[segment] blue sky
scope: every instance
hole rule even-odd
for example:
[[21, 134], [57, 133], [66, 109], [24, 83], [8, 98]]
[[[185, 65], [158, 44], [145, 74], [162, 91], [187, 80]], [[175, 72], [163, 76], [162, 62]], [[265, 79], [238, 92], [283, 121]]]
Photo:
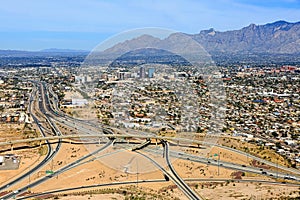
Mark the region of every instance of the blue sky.
[[200, 30], [212, 28], [222, 31], [235, 29], [239, 29], [252, 23], [259, 24], [263, 24], [280, 20], [284, 20], [292, 22], [300, 21], [300, 0], [213, 0], [215, 1], [207, 0], [63, 0], [11, 0], [9, 1], [2, 1], [0, 7], [0, 49], [38, 50], [48, 48], [58, 48], [81, 49], [90, 50], [105, 39], [123, 31], [136, 28], [151, 27], [160, 27], [188, 33], [198, 33]]

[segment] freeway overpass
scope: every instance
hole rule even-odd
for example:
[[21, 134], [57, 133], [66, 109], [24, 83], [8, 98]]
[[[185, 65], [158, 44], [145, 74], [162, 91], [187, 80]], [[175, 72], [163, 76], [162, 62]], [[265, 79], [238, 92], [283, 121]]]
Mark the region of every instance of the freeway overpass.
[[[214, 144], [213, 144], [201, 141], [193, 140], [182, 138], [170, 137], [166, 137], [150, 135], [144, 135], [114, 134], [79, 134], [77, 135], [65, 135], [55, 136], [43, 137], [26, 139], [9, 141], [4, 142], [0, 142], [0, 146], [5, 146], [9, 145], [12, 147], [16, 144], [26, 143], [38, 141], [43, 142], [41, 141], [65, 140], [69, 140], [69, 142], [72, 142], [72, 139], [78, 139], [82, 138], [86, 139], [90, 138], [91, 139], [95, 138], [96, 139], [104, 138], [117, 139], [123, 139], [127, 140], [138, 139], [154, 139], [162, 141], [162, 140], [178, 142], [184, 142], [193, 145], [207, 145], [205, 146], [216, 145]], [[299, 173], [297, 169], [293, 169], [293, 171], [289, 168], [282, 166], [280, 167], [284, 170], [294, 172], [298, 172], [298, 173], [295, 174], [299, 174]], [[230, 150], [230, 148], [217, 145], [218, 147], [223, 148]], [[252, 158], [256, 160], [256, 157]], [[238, 153], [240, 152], [235, 152]]]

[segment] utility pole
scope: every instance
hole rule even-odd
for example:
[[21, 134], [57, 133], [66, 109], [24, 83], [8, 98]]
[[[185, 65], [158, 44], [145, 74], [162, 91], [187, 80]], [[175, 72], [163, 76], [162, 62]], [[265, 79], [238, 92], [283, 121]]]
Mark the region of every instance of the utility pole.
[[[28, 185], [30, 185], [31, 179], [30, 178], [30, 174], [29, 172], [28, 181]], [[30, 188], [29, 187], [27, 188], [28, 192], [30, 192]], [[29, 167], [29, 171], [30, 171], [30, 165]]]
[[220, 173], [219, 172], [220, 162], [219, 164], [220, 158], [220, 151], [218, 151], [218, 177]]
[[247, 165], [249, 163], [248, 160], [249, 147], [249, 146], [247, 141], [247, 153], [246, 151], [247, 159]]
[[136, 159], [137, 169], [137, 189], [138, 187], [138, 177], [139, 179], [138, 174], [139, 176], [138, 167], [138, 159]]
[[276, 177], [278, 180], [278, 159], [276, 159]]

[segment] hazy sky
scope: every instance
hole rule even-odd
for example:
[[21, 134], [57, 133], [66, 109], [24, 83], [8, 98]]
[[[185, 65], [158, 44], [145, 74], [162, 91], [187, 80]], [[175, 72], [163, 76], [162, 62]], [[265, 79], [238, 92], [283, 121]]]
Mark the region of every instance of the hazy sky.
[[120, 32], [130, 29], [148, 27], [158, 27], [171, 29], [187, 33], [198, 33], [200, 30], [212, 28], [222, 31], [235, 29], [239, 29], [252, 23], [259, 24], [263, 24], [280, 20], [285, 20], [291, 22], [300, 21], [300, 0], [11, 0], [7, 1], [1, 1], [0, 8], [0, 49], [38, 50], [48, 48], [59, 48], [82, 49], [90, 50], [103, 40]]

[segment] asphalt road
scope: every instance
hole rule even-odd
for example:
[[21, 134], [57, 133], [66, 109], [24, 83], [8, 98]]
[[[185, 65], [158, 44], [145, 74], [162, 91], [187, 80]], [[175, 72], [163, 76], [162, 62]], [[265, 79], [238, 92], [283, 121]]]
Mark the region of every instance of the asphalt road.
[[[45, 142], [47, 146], [48, 150], [46, 156], [39, 164], [35, 166], [27, 172], [15, 179], [11, 181], [5, 185], [0, 187], [0, 191], [6, 189], [6, 190], [13, 185], [16, 184], [27, 177], [34, 173], [49, 162], [51, 160], [52, 160], [59, 150], [61, 146], [61, 142], [58, 142], [54, 150], [49, 143], [50, 142], [46, 140]], [[29, 111], [41, 134], [44, 138], [46, 136], [39, 121], [32, 111], [32, 103], [34, 99], [33, 96], [34, 91], [31, 95], [29, 105]], [[2, 197], [1, 198], [5, 199], [10, 198], [14, 196], [14, 192], [12, 192]], [[39, 103], [39, 107], [42, 111], [44, 109], [45, 111], [44, 103], [43, 105], [40, 101]], [[41, 101], [45, 101], [44, 97]], [[55, 131], [56, 133], [60, 131]], [[43, 92], [41, 91], [40, 91], [41, 93]]]
[[3, 199], [8, 199], [13, 198], [19, 194], [26, 192], [29, 189], [27, 188], [32, 188], [52, 178], [57, 176], [62, 173], [71, 168], [75, 165], [79, 163], [85, 159], [102, 151], [110, 146], [113, 142], [114, 141], [109, 141], [107, 144], [95, 151], [85, 156], [84, 156], [77, 160], [69, 164], [54, 172], [53, 174], [45, 176], [15, 191], [6, 195], [0, 198]]
[[[166, 180], [164, 179], [156, 179], [152, 180], [142, 180], [134, 181], [120, 182], [116, 182], [100, 184], [96, 184], [84, 186], [74, 187], [70, 188], [66, 188], [55, 190], [39, 193], [15, 198], [18, 200], [22, 200], [36, 197], [40, 197], [46, 195], [52, 194], [78, 190], [83, 189], [95, 188], [99, 187], [112, 186], [119, 185], [134, 184], [139, 183], [137, 184], [148, 183], [157, 183], [166, 182]], [[242, 179], [243, 180], [232, 179], [215, 179], [209, 178], [211, 179], [199, 178], [195, 178], [193, 179], [184, 179], [184, 181], [189, 182], [224, 182], [228, 181], [239, 182], [253, 182], [271, 185], [278, 185], [295, 186], [299, 186], [299, 184], [282, 183], [273, 181], [259, 180], [248, 179], [250, 180]]]
[[173, 179], [177, 184], [179, 187], [186, 195], [189, 199], [195, 199], [193, 200], [202, 199], [204, 198], [201, 198], [191, 189], [177, 173], [175, 169], [173, 167], [171, 161], [170, 163], [169, 152], [169, 145], [167, 141], [162, 141], [164, 148], [164, 156], [166, 160], [168, 166], [171, 172], [174, 177], [174, 179]]
[[[166, 170], [147, 155], [139, 153], [149, 159], [166, 175], [175, 182], [177, 186], [191, 199], [201, 199], [197, 195], [181, 178], [174, 169], [170, 161], [169, 156], [171, 156], [196, 162], [207, 163], [205, 164], [221, 167], [260, 174], [272, 177], [280, 178], [284, 179], [292, 176], [290, 175], [272, 171], [264, 170], [243, 165], [240, 165], [232, 163], [209, 159], [179, 152], [170, 151], [168, 142], [163, 140], [164, 148], [164, 155], [170, 172]], [[39, 106], [40, 110], [45, 116], [55, 135], [62, 135], [56, 125], [52, 120], [54, 119], [72, 128], [76, 122], [80, 132], [89, 133], [93, 133], [100, 128], [96, 125], [87, 121], [78, 119], [74, 119], [64, 114], [60, 114], [58, 110], [57, 102], [51, 104], [47, 90], [46, 84], [42, 82], [39, 87], [41, 101], [39, 101]], [[3, 196], [4, 199], [11, 198], [20, 193], [25, 192], [28, 188], [32, 188], [45, 181], [73, 167], [88, 157], [93, 155], [106, 148], [112, 143], [112, 139], [108, 143], [96, 152], [91, 153], [64, 167], [55, 172], [51, 175], [46, 176], [16, 191]], [[27, 173], [21, 176], [19, 180], [13, 180], [10, 184], [14, 184], [28, 176], [44, 165], [55, 156], [55, 154], [59, 151], [61, 143], [61, 139], [60, 139], [55, 149], [53, 151], [48, 141], [46, 141], [49, 150], [45, 159], [34, 168]], [[249, 157], [258, 160], [267, 164], [273, 166], [296, 173], [299, 173], [299, 170], [295, 170], [274, 164], [241, 151], [240, 151], [226, 147], [220, 146], [221, 147]], [[43, 136], [45, 136], [41, 126], [36, 117], [32, 113], [33, 119], [37, 124]], [[104, 129], [100, 134], [106, 133], [110, 134], [114, 133], [108, 129]], [[296, 181], [300, 181], [300, 177], [293, 176]], [[7, 188], [5, 186], [2, 190]], [[30, 105], [31, 107], [31, 100]]]

